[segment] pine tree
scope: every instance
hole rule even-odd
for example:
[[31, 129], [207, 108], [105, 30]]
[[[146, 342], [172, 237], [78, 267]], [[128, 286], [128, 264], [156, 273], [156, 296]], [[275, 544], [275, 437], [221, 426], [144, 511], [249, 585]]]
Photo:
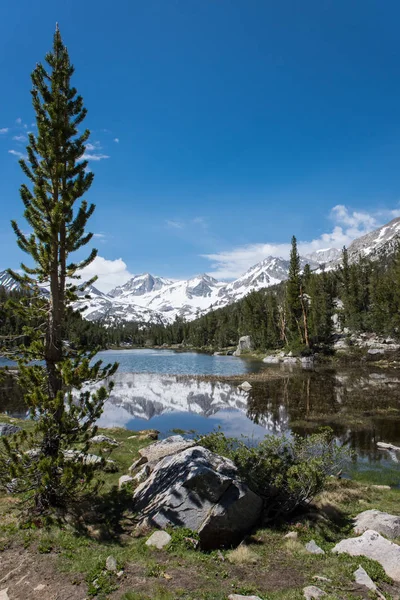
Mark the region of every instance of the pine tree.
[[290, 333], [292, 339], [300, 338], [300, 341], [303, 341], [300, 325], [300, 320], [302, 316], [302, 309], [300, 297], [301, 293], [300, 260], [297, 248], [297, 240], [293, 235], [291, 244], [290, 263], [286, 290], [288, 311], [288, 324]]
[[[92, 184], [93, 174], [87, 171], [87, 161], [82, 159], [90, 132], [78, 130], [86, 116], [83, 100], [71, 83], [74, 70], [57, 25], [51, 52], [45, 56], [48, 67], [38, 64], [32, 74], [32, 101], [36, 117], [37, 133], [29, 133], [28, 161], [20, 160], [20, 166], [32, 185], [21, 185], [20, 194], [25, 208], [24, 216], [31, 230], [27, 235], [14, 220], [12, 224], [20, 248], [30, 256], [30, 266], [21, 264], [24, 275], [9, 272], [29, 293], [24, 302], [14, 303], [11, 308], [23, 318], [28, 343], [18, 348], [19, 382], [25, 394], [25, 400], [34, 423], [33, 433], [19, 435], [15, 442], [4, 442], [7, 456], [0, 463], [4, 484], [13, 479], [13, 489], [26, 492], [36, 510], [42, 512], [66, 504], [76, 491], [81, 481], [91, 482], [94, 467], [88, 464], [87, 453], [94, 423], [99, 417], [112, 384], [99, 387], [98, 382], [114, 373], [118, 365], [102, 366], [100, 361], [91, 364], [95, 352], [84, 348], [74, 349], [62, 339], [68, 311], [79, 287], [73, 280], [79, 279], [79, 271], [94, 260], [97, 250], [92, 250], [86, 259], [75, 262], [70, 256], [89, 243], [93, 235], [84, 230], [95, 206], [82, 199]], [[38, 285], [48, 287], [49, 297], [40, 293]], [[33, 365], [31, 360], [42, 361]], [[87, 386], [93, 383], [92, 392]]]

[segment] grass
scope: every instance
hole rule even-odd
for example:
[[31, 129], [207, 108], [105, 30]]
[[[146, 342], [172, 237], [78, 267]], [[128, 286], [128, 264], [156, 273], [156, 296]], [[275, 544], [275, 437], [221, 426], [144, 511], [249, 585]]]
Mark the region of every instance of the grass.
[[[188, 530], [171, 529], [172, 541], [162, 552], [145, 546], [148, 535], [141, 537], [135, 533], [135, 516], [132, 512], [131, 490], [117, 491], [118, 479], [138, 456], [138, 450], [151, 442], [141, 435], [121, 429], [109, 429], [98, 432], [118, 440], [119, 446], [109, 451], [119, 467], [118, 473], [104, 473], [104, 484], [100, 497], [92, 500], [89, 506], [85, 505], [79, 515], [48, 527], [32, 524], [27, 529], [18, 519], [15, 497], [0, 496], [0, 562], [12, 569], [24, 555], [32, 562], [31, 573], [46, 572], [46, 580], [54, 582], [54, 598], [57, 591], [57, 585], [68, 586], [71, 600], [80, 600], [84, 597], [102, 600], [226, 600], [230, 593], [257, 595], [263, 600], [301, 600], [304, 585], [316, 585], [327, 593], [326, 599], [335, 597], [356, 598], [353, 574], [360, 563], [388, 598], [398, 593], [378, 564], [363, 558], [332, 554], [331, 549], [339, 540], [352, 535], [352, 517], [364, 510], [375, 508], [395, 514], [400, 512], [400, 489], [377, 489], [373, 484], [385, 482], [383, 473], [365, 471], [354, 473], [359, 480], [330, 480], [325, 491], [316, 498], [314, 504], [292, 521], [275, 527], [263, 527], [252, 533], [238, 548], [206, 553], [196, 549], [196, 535]], [[313, 538], [327, 553], [322, 556], [308, 554], [303, 546]], [[105, 570], [106, 560], [111, 554], [116, 560], [119, 574]], [[298, 540], [286, 540], [285, 533], [293, 530], [298, 532]], [[331, 582], [315, 581], [315, 574], [328, 578]], [[7, 581], [11, 598], [15, 580]], [[394, 468], [388, 480], [397, 479]], [[92, 450], [95, 454], [100, 449], [93, 446]], [[2, 421], [18, 421], [0, 417]]]

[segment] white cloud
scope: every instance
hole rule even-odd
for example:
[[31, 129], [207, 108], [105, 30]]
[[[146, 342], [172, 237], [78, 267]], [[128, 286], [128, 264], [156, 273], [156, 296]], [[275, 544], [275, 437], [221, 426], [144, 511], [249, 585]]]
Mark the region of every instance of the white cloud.
[[[371, 213], [360, 211], [352, 211], [343, 205], [336, 205], [329, 215], [334, 224], [333, 229], [310, 241], [298, 241], [298, 251], [303, 256], [321, 249], [334, 248], [341, 249], [344, 245], [348, 246], [354, 239], [365, 234], [378, 227], [390, 218], [400, 215], [400, 210], [382, 211]], [[268, 256], [273, 256], [285, 258], [289, 258], [291, 246], [290, 242], [281, 244], [257, 243], [242, 246], [218, 253], [201, 255], [211, 262], [211, 275], [220, 279], [231, 279], [239, 277], [248, 269]]]
[[86, 153], [86, 152], [82, 155], [81, 160], [86, 160], [90, 161], [90, 160], [94, 161], [98, 161], [109, 158], [109, 156], [104, 154], [94, 154]]
[[24, 154], [18, 151], [14, 150], [9, 150], [8, 153], [19, 158], [28, 158]]
[[15, 122], [16, 122], [16, 124], [20, 125], [22, 123], [22, 119], [21, 118], [17, 118]]
[[22, 135], [16, 135], [15, 137], [14, 135], [12, 139], [18, 142], [23, 142], [27, 141], [27, 140], [26, 136]]
[[114, 142], [117, 143], [119, 143], [120, 139], [119, 141], [119, 138], [114, 138]]
[[184, 223], [180, 221], [176, 220], [171, 220], [167, 219], [165, 222], [166, 224], [169, 228], [178, 229], [183, 229], [184, 227]]
[[10, 128], [0, 128], [0, 134], [4, 134], [8, 133], [9, 129]]
[[107, 292], [119, 285], [126, 283], [133, 275], [128, 270], [126, 263], [121, 258], [113, 260], [109, 260], [98, 255], [93, 262], [80, 272], [83, 281], [88, 280], [97, 274], [98, 279], [94, 285], [100, 290], [104, 292]]
[[85, 147], [86, 150], [89, 151], [96, 151], [101, 149], [102, 148], [100, 144], [100, 142], [96, 141], [93, 143], [88, 142]]

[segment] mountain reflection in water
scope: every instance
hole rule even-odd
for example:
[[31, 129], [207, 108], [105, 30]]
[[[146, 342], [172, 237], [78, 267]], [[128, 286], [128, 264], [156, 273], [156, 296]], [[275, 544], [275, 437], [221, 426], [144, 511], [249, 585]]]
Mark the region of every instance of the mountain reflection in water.
[[[106, 402], [99, 426], [105, 427], [118, 426], [132, 429], [157, 428], [164, 437], [174, 429], [193, 430], [199, 433], [206, 433], [219, 426], [228, 435], [238, 437], [242, 435], [258, 439], [269, 433], [278, 434], [291, 431], [302, 434], [314, 431], [323, 425], [331, 427], [340, 443], [348, 445], [356, 451], [359, 461], [394, 466], [389, 454], [377, 449], [376, 442], [383, 441], [400, 446], [400, 373], [394, 370], [364, 369], [302, 371], [298, 369], [288, 372], [277, 369], [277, 379], [252, 383], [252, 389], [247, 393], [238, 388], [236, 383], [224, 381], [208, 381], [191, 376], [119, 372], [114, 376], [115, 386], [110, 399]], [[23, 416], [26, 412], [15, 384], [2, 384], [0, 392], [0, 411], [16, 416]]]

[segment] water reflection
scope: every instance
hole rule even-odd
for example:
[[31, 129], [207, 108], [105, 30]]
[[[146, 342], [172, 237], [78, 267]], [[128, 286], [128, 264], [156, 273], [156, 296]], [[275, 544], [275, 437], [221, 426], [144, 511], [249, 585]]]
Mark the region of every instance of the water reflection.
[[[254, 382], [251, 390], [247, 393], [238, 388], [237, 384], [224, 381], [206, 381], [190, 376], [183, 377], [175, 375], [119, 372], [114, 376], [115, 386], [110, 399], [106, 402], [99, 426], [119, 426], [131, 429], [156, 428], [165, 436], [173, 429], [194, 430], [200, 433], [207, 433], [219, 425], [227, 435], [238, 436], [243, 435], [259, 439], [270, 433], [278, 434], [291, 431], [302, 434], [315, 430], [322, 425], [331, 426], [340, 443], [348, 445], [355, 450], [361, 462], [395, 466], [389, 453], [377, 449], [376, 442], [383, 441], [400, 446], [400, 373], [395, 370], [384, 370], [366, 369], [299, 371], [284, 374], [278, 370], [279, 378], [270, 381]], [[0, 385], [0, 411], [20, 417], [26, 413], [22, 399], [13, 377]]]

